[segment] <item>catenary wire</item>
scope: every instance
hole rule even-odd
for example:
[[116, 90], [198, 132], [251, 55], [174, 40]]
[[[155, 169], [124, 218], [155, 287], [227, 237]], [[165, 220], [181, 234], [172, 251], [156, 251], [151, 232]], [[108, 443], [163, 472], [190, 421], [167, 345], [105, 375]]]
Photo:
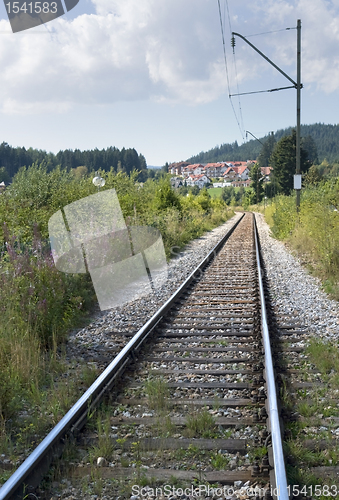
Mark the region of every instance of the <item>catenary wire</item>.
[[225, 39], [223, 26], [222, 17], [221, 11], [220, 0], [218, 0], [219, 14], [221, 30], [223, 47], [224, 58], [226, 74], [228, 90], [230, 101], [236, 120], [243, 139], [244, 140], [243, 130], [242, 129], [239, 122], [233, 103], [231, 97], [229, 78], [226, 52]]
[[277, 30], [270, 31], [254, 34], [248, 35], [243, 37], [245, 37], [245, 38], [257, 36], [268, 34], [270, 34], [284, 31], [293, 29], [297, 29], [295, 27], [285, 28]]
[[[238, 98], [239, 112], [240, 119], [242, 130], [245, 130], [243, 119], [241, 103], [240, 96], [239, 84], [237, 72], [237, 68], [236, 61], [235, 52], [233, 49], [233, 57], [235, 73], [236, 82]], [[232, 29], [231, 24], [230, 15], [229, 11], [228, 0], [225, 0], [227, 11], [230, 33], [232, 33]]]

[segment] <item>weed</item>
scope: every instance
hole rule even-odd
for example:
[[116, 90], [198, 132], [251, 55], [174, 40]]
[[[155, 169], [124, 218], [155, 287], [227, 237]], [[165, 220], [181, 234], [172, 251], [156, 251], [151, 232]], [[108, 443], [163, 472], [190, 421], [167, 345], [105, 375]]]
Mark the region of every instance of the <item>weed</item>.
[[232, 436], [233, 432], [232, 428], [227, 429], [223, 430], [223, 438], [226, 439], [230, 438]]
[[104, 457], [108, 462], [112, 459], [114, 451], [114, 443], [110, 436], [111, 430], [110, 419], [108, 415], [104, 416], [101, 412], [97, 419], [97, 428], [98, 438], [97, 445], [93, 446], [89, 454], [91, 463], [93, 462], [99, 457]]
[[295, 439], [297, 440], [289, 441], [286, 445], [290, 463], [295, 464], [302, 464], [308, 467], [313, 467], [323, 465], [324, 461], [324, 457], [321, 451], [315, 451], [307, 449], [304, 445], [302, 441]]
[[202, 411], [191, 414], [187, 416], [186, 421], [186, 426], [188, 433], [188, 437], [203, 437], [205, 438], [212, 437], [212, 435], [215, 430], [215, 425], [213, 417], [205, 407]]
[[180, 460], [186, 458], [197, 458], [200, 454], [204, 454], [204, 450], [200, 450], [196, 445], [190, 444], [187, 449], [179, 448], [181, 449], [176, 450], [175, 455], [178, 460]]
[[94, 495], [101, 497], [103, 490], [104, 482], [102, 477], [100, 468], [93, 467], [91, 470], [91, 474], [92, 488]]
[[211, 464], [213, 468], [217, 470], [221, 470], [226, 468], [229, 462], [229, 458], [224, 455], [220, 453], [216, 453], [211, 455]]
[[162, 411], [158, 416], [154, 425], [154, 430], [156, 435], [160, 437], [166, 438], [172, 436], [175, 430], [175, 426], [172, 422], [170, 417], [168, 415], [166, 416]]
[[90, 387], [96, 379], [98, 375], [98, 373], [97, 368], [88, 364], [85, 364], [82, 368], [80, 376], [86, 387]]
[[120, 462], [122, 467], [129, 467], [129, 463], [130, 464], [128, 459], [126, 457], [122, 456], [121, 455]]
[[148, 397], [150, 407], [155, 410], [164, 410], [167, 408], [168, 404], [166, 400], [169, 396], [169, 391], [167, 383], [163, 378], [157, 378], [155, 379], [148, 379], [145, 384], [145, 391]]
[[297, 410], [300, 414], [301, 415], [305, 417], [310, 417], [314, 415], [318, 410], [318, 409], [317, 405], [311, 405], [305, 402], [300, 402], [297, 407]]

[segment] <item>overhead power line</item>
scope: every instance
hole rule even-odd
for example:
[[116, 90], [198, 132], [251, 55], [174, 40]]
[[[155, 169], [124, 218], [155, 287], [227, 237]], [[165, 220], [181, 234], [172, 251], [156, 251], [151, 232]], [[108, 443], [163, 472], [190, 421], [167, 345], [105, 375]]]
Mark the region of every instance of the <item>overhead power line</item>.
[[[244, 141], [244, 137], [243, 132], [238, 119], [232, 100], [231, 95], [229, 77], [227, 62], [226, 49], [224, 31], [222, 19], [222, 15], [221, 11], [220, 0], [218, 0], [219, 14], [220, 23], [222, 39], [223, 46], [224, 60], [226, 73], [228, 92], [230, 100], [231, 105], [238, 125], [241, 134]], [[228, 10], [228, 6], [227, 4], [227, 8]]]
[[277, 30], [269, 31], [255, 34], [247, 35], [246, 34], [245, 38], [257, 36], [268, 34], [270, 34], [284, 31], [293, 29], [297, 29], [295, 27], [291, 27], [289, 28], [285, 28]]

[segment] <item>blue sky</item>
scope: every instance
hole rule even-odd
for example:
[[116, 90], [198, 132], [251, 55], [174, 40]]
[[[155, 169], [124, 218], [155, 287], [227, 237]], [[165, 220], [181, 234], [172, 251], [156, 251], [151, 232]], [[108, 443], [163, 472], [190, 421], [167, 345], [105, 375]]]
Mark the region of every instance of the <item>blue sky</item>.
[[[111, 147], [134, 147], [145, 156], [149, 165], [162, 165], [166, 162], [178, 161], [226, 142], [245, 141], [245, 129], [258, 137], [296, 123], [296, 93], [294, 89], [278, 92], [241, 96], [240, 101], [232, 97], [236, 118], [231, 107], [225, 68], [217, 0], [80, 0], [77, 6], [65, 16], [38, 27], [16, 34], [11, 32], [4, 5], [0, 4], [0, 140], [15, 146], [33, 147], [55, 152], [68, 148], [90, 149]], [[248, 39], [292, 77], [296, 80], [296, 30], [284, 30], [296, 27], [297, 19], [302, 20], [302, 96], [301, 123], [339, 123], [339, 0], [228, 0], [229, 19], [226, 0], [220, 0], [225, 33], [228, 72], [231, 93], [269, 89], [289, 85], [288, 81], [240, 39], [236, 39], [235, 58], [230, 45], [231, 29], [245, 36], [254, 35]]]

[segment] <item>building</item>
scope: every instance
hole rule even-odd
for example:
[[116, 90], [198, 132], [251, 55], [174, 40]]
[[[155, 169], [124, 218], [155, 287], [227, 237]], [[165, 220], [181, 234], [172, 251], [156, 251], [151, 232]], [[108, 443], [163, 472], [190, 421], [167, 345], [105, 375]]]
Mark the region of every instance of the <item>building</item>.
[[225, 182], [231, 182], [237, 179], [238, 177], [238, 175], [234, 167], [228, 166], [226, 170], [223, 175], [223, 177]]
[[188, 166], [190, 164], [187, 162], [176, 162], [178, 163], [173, 163], [169, 165], [168, 170], [172, 175], [182, 175], [182, 170], [183, 168]]
[[204, 172], [206, 176], [211, 177], [218, 178], [216, 177], [221, 177], [228, 167], [226, 163], [220, 162], [216, 163], [209, 163], [204, 166]]
[[273, 168], [271, 167], [261, 167], [261, 175], [265, 177], [265, 178], [264, 182], [268, 182], [272, 179], [271, 178], [273, 172]]
[[211, 183], [211, 181], [205, 174], [195, 175], [192, 174], [191, 176], [190, 174], [186, 180], [187, 186], [193, 186], [197, 185], [200, 189], [207, 185]]
[[252, 181], [250, 179], [244, 180], [239, 179], [234, 181], [230, 184], [234, 187], [249, 187]]
[[171, 187], [176, 189], [182, 186], [183, 186], [185, 181], [180, 177], [173, 177], [170, 179]]

